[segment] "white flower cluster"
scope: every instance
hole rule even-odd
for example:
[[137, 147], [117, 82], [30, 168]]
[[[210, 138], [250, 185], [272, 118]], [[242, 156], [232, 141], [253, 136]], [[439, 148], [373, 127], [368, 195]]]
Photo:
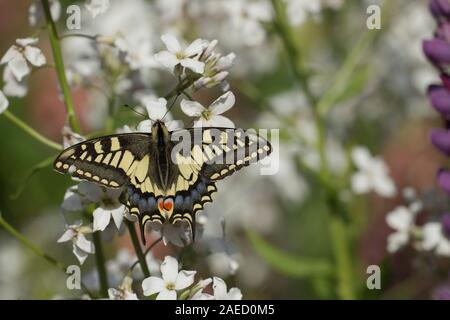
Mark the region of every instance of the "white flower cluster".
[[443, 223], [436, 221], [429, 221], [422, 225], [416, 223], [417, 217], [423, 206], [420, 200], [415, 199], [409, 206], [401, 206], [397, 207], [386, 215], [386, 224], [395, 231], [389, 235], [387, 241], [387, 251], [393, 254], [406, 245], [411, 244], [416, 250], [432, 252], [439, 256], [450, 257], [450, 236], [444, 227]]
[[[197, 284], [193, 285], [196, 271], [179, 270], [178, 260], [170, 256], [166, 256], [161, 266], [161, 278], [153, 276], [145, 279], [142, 283], [142, 288], [145, 296], [149, 296], [157, 294], [156, 299], [161, 300], [192, 299], [190, 300], [238, 300], [242, 299], [241, 291], [237, 288], [233, 288], [228, 291], [225, 282], [219, 278], [200, 280]], [[206, 293], [202, 291], [213, 281], [213, 294]]]
[[4, 87], [0, 92], [0, 113], [6, 110], [9, 105], [9, 103], [6, 96], [12, 96], [23, 97], [27, 91], [26, 79], [24, 78], [31, 73], [32, 67], [40, 67], [46, 64], [46, 58], [40, 49], [34, 45], [38, 43], [38, 38], [19, 38], [14, 45], [12, 45], [2, 57], [0, 61], [0, 65], [5, 65], [3, 72]]

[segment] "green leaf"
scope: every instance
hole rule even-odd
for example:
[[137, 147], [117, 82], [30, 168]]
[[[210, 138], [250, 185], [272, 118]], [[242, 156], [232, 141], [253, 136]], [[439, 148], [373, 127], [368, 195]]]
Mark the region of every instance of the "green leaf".
[[346, 85], [346, 86], [338, 95], [334, 96], [332, 101], [330, 101], [330, 105], [335, 105], [344, 102], [349, 99], [357, 95], [364, 89], [368, 79], [369, 73], [369, 69], [366, 65], [366, 67], [357, 68], [354, 72], [352, 77]]
[[280, 250], [267, 242], [255, 232], [247, 229], [247, 236], [250, 242], [258, 254], [267, 261], [272, 268], [285, 275], [296, 278], [301, 278], [314, 276], [318, 276], [322, 277], [331, 275], [332, 271], [331, 265], [325, 259], [294, 256]]

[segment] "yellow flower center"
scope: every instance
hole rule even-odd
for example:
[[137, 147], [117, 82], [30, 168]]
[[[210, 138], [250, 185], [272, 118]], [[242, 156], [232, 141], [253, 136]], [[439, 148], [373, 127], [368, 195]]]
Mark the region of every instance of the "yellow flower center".
[[206, 110], [202, 112], [202, 118], [207, 119], [205, 120], [209, 120], [210, 119], [212, 115], [211, 111], [207, 110]]
[[170, 290], [175, 290], [175, 284], [173, 283], [167, 283], [166, 286], [167, 289]]

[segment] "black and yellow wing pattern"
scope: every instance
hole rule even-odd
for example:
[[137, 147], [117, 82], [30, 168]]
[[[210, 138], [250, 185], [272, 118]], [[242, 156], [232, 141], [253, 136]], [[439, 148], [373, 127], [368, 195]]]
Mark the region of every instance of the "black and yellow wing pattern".
[[97, 183], [110, 188], [123, 188], [126, 196], [123, 201], [132, 215], [136, 216], [141, 226], [142, 239], [145, 243], [144, 230], [147, 222], [168, 223], [176, 224], [182, 220], [188, 224], [195, 240], [195, 216], [197, 211], [202, 210], [205, 204], [212, 201], [211, 194], [217, 191], [215, 182], [228, 176], [240, 169], [267, 156], [272, 151], [269, 142], [254, 132], [227, 128], [198, 128], [186, 129], [169, 132], [162, 122], [156, 122], [151, 133], [127, 133], [96, 138], [79, 143], [64, 150], [57, 158], [54, 163], [55, 170], [62, 173], [68, 173], [77, 178]]

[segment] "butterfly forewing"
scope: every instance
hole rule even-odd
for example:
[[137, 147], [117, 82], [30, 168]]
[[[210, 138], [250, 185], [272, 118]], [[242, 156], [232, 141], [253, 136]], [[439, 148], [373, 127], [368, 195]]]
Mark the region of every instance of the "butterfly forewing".
[[141, 133], [131, 133], [129, 134], [123, 134], [107, 136], [84, 141], [66, 149], [58, 156], [54, 163], [54, 167], [58, 172], [71, 174], [73, 176], [81, 179], [98, 183], [108, 187], [117, 188], [127, 184], [130, 176], [137, 165], [148, 152], [151, 142], [151, 138], [149, 134]]

